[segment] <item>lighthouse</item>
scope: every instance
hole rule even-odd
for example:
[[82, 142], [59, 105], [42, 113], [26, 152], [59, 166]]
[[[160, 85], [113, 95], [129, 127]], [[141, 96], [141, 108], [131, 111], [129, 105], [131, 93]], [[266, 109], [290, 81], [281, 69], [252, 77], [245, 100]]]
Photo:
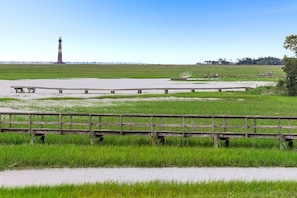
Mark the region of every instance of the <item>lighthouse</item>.
[[58, 42], [59, 40], [58, 51], [58, 59], [57, 63], [60, 64], [62, 64], [63, 63], [62, 58], [62, 40], [60, 36], [59, 38]]

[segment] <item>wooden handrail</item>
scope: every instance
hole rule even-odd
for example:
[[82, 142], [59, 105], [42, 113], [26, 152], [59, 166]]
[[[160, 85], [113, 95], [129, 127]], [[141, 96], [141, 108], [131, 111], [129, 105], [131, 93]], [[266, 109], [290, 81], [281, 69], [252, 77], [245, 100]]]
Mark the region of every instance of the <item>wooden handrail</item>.
[[281, 138], [288, 141], [292, 141], [297, 138], [297, 117], [293, 116], [249, 116], [227, 115], [197, 115], [149, 114], [98, 114], [76, 113], [42, 113], [38, 112], [34, 113], [30, 112], [0, 112], [0, 132], [4, 132], [29, 133], [31, 136], [51, 134], [58, 134], [62, 135], [71, 134], [83, 134], [91, 136], [91, 142], [94, 142], [94, 138], [106, 135], [136, 135], [151, 136], [155, 139], [172, 136], [189, 137], [216, 137], [216, 139], [228, 140], [231, 138]]

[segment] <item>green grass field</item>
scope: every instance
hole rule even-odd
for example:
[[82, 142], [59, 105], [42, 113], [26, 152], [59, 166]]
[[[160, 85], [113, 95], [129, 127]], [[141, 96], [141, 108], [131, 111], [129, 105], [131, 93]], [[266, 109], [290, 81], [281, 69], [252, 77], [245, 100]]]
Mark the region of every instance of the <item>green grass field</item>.
[[[227, 66], [197, 65], [128, 65], [130, 64], [118, 65], [108, 64], [106, 65], [102, 64], [92, 65], [94, 64], [80, 65], [70, 65], [66, 64], [62, 65], [53, 64], [49, 65], [27, 65], [23, 64], [15, 65], [2, 65], [0, 67], [0, 79], [8, 79], [12, 80], [21, 79], [46, 79], [69, 78], [166, 78], [179, 77], [180, 74], [187, 71], [191, 71], [194, 78], [201, 77], [208, 73], [213, 74], [218, 73], [223, 76], [227, 76], [232, 77], [231, 80], [235, 80], [234, 76], [243, 77], [239, 79], [244, 80], [246, 76], [251, 76], [249, 77], [257, 81], [256, 74], [266, 74], [272, 71], [274, 75], [284, 75], [284, 73], [281, 66], [257, 66], [231, 65]], [[274, 80], [279, 78], [277, 76]]]

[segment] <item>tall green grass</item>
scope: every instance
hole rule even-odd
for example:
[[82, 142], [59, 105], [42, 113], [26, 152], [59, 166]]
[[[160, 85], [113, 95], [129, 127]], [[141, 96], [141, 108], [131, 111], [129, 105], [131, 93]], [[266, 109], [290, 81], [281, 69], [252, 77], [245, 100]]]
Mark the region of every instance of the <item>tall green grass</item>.
[[51, 167], [297, 167], [297, 152], [294, 150], [281, 150], [278, 148], [244, 148], [240, 147], [228, 148], [223, 148], [217, 149], [212, 147], [206, 148], [207, 147], [170, 146], [120, 146], [112, 145], [114, 146], [100, 145], [96, 146], [84, 145], [62, 144], [43, 145], [39, 144], [31, 145], [25, 144], [19, 145], [0, 145], [0, 170], [11, 169], [15, 169]]
[[261, 181], [245, 182], [239, 181], [229, 182], [185, 183], [167, 182], [153, 181], [155, 182], [128, 184], [109, 183], [95, 184], [71, 185], [36, 187], [14, 188], [0, 188], [0, 196], [8, 198], [11, 197], [15, 198], [22, 197], [40, 197], [44, 198], [61, 197], [69, 197], [76, 198], [86, 197], [90, 198], [94, 197], [116, 197], [120, 198], [125, 197], [171, 197], [186, 197], [184, 198], [198, 197], [207, 198], [212, 197], [216, 197], [220, 198], [225, 197], [268, 197], [272, 198], [287, 197], [297, 197], [296, 188], [297, 183], [293, 181], [283, 181], [277, 182]]
[[[99, 141], [99, 139], [96, 139], [95, 144], [97, 146], [138, 146], [142, 147], [143, 146], [152, 147], [152, 138], [148, 136], [116, 136], [108, 135], [104, 137], [104, 141]], [[249, 148], [260, 149], [262, 148], [267, 149], [271, 148], [278, 149], [280, 144], [278, 139], [231, 139], [229, 144], [229, 148]], [[86, 146], [90, 146], [90, 139], [89, 135], [47, 135], [45, 141], [45, 145], [61, 145]], [[170, 147], [206, 147], [210, 148], [214, 146], [213, 138], [192, 138], [170, 137], [166, 137], [163, 146]], [[0, 145], [15, 145], [30, 144], [30, 138], [29, 134], [6, 133], [2, 133], [0, 136]], [[39, 144], [43, 143], [37, 135], [35, 143]], [[224, 146], [224, 142], [222, 140], [220, 145]], [[156, 142], [161, 146], [160, 142]]]

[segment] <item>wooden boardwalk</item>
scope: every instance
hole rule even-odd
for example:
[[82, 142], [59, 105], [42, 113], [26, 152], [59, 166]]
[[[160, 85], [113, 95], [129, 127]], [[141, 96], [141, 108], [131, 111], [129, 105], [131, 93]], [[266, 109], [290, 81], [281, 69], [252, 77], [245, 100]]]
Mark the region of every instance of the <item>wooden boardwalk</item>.
[[91, 91], [100, 92], [108, 92], [112, 94], [114, 94], [117, 92], [121, 92], [134, 91], [138, 93], [139, 94], [143, 93], [143, 91], [165, 91], [163, 92], [168, 95], [169, 91], [189, 91], [193, 92], [198, 91], [217, 91], [221, 92], [222, 91], [247, 90], [251, 88], [252, 87], [227, 87], [207, 88], [133, 88], [113, 89], [109, 89], [89, 88], [72, 88], [52, 87], [48, 87], [28, 86], [11, 86], [12, 90], [14, 88], [16, 93], [35, 93], [37, 89], [44, 90], [55, 90], [59, 92], [59, 93], [63, 93], [63, 91], [81, 91], [87, 94]]
[[280, 140], [281, 147], [286, 147], [285, 142], [287, 141], [289, 146], [293, 147], [293, 140], [297, 139], [297, 117], [283, 117], [261, 116], [227, 116], [185, 115], [164, 115], [142, 114], [106, 114], [54, 113], [30, 113], [26, 112], [20, 113], [0, 112], [0, 133], [28, 133], [33, 143], [35, 136], [40, 136], [44, 142], [45, 136], [49, 134], [56, 134], [60, 135], [75, 134], [86, 135], [90, 136], [90, 142], [94, 143], [96, 139], [103, 140], [104, 136], [109, 135], [116, 135], [151, 136], [154, 144], [160, 143], [164, 143], [166, 137], [176, 137], [193, 138], [206, 137], [213, 138], [215, 147], [219, 145], [221, 140], [225, 141], [226, 146], [232, 138], [275, 138]]

